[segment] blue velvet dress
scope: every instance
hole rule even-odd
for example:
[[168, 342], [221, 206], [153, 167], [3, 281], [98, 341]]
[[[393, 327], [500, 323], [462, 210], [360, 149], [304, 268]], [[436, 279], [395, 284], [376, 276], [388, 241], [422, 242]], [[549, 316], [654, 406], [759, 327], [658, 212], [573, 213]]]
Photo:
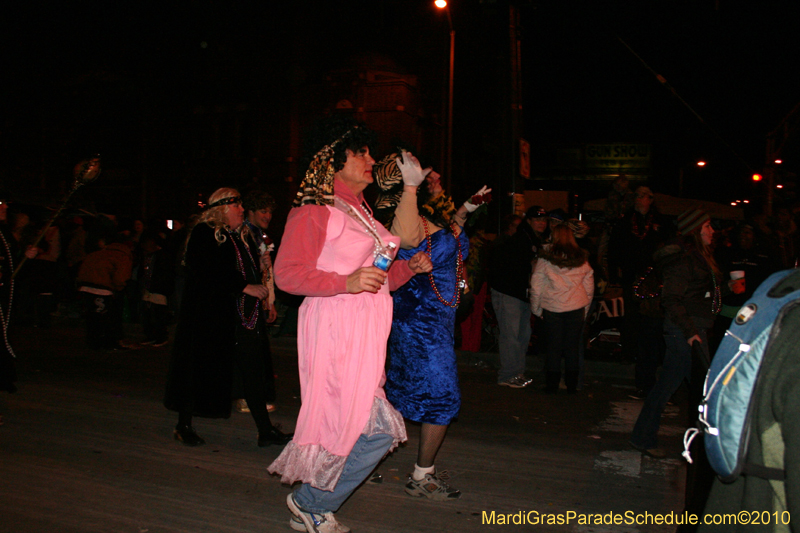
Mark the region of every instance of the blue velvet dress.
[[[418, 274], [394, 293], [394, 307], [392, 328], [389, 340], [389, 365], [385, 390], [392, 405], [408, 420], [446, 426], [458, 414], [461, 402], [454, 345], [455, 308], [444, 305], [436, 296], [427, 274]], [[431, 251], [435, 284], [442, 298], [449, 303], [453, 299], [456, 282], [456, 265], [459, 242], [463, 260], [467, 257], [469, 242], [463, 230], [457, 241], [449, 230], [441, 230], [431, 235]], [[399, 259], [408, 259], [418, 252], [426, 250], [427, 244], [425, 239], [415, 249], [399, 250]]]

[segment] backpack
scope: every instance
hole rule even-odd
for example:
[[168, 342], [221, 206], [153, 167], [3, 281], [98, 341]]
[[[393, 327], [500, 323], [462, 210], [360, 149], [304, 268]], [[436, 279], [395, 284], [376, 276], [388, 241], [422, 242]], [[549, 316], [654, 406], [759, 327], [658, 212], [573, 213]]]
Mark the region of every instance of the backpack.
[[800, 303], [800, 270], [787, 270], [775, 273], [762, 283], [748, 302], [740, 309], [722, 340], [709, 368], [704, 385], [704, 399], [698, 408], [699, 414], [697, 428], [690, 428], [685, 434], [683, 455], [688, 462], [692, 462], [689, 450], [692, 440], [703, 430], [705, 449], [710, 464], [723, 482], [731, 482], [743, 473], [766, 479], [784, 480], [784, 470], [746, 462], [751, 426], [752, 412], [755, 408], [755, 391], [759, 382], [761, 364], [773, 338], [779, 334], [781, 321], [788, 310]]

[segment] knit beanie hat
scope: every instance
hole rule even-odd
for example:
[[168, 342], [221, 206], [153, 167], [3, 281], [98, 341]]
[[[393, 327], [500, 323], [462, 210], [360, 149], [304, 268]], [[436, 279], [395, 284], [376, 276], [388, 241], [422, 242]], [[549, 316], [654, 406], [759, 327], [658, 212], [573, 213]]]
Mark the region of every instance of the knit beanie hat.
[[683, 235], [688, 235], [701, 226], [705, 221], [710, 220], [710, 216], [706, 212], [699, 208], [695, 208], [684, 211], [677, 218], [677, 227], [679, 232]]

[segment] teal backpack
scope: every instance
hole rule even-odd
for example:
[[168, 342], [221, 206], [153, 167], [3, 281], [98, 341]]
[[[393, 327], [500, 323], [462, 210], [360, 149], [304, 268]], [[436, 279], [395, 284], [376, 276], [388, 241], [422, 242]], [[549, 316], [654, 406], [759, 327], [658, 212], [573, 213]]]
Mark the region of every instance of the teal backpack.
[[710, 366], [704, 385], [704, 399], [698, 408], [699, 414], [697, 428], [689, 428], [684, 437], [684, 456], [688, 462], [692, 462], [689, 450], [692, 440], [703, 430], [705, 449], [710, 464], [722, 481], [731, 482], [743, 473], [766, 479], [782, 480], [786, 477], [783, 470], [745, 462], [751, 430], [751, 411], [755, 408], [754, 393], [758, 384], [762, 360], [769, 347], [771, 340], [779, 333], [782, 320], [787, 311], [800, 303], [800, 270], [787, 270], [773, 274], [756, 290], [752, 298], [740, 309], [722, 340]]

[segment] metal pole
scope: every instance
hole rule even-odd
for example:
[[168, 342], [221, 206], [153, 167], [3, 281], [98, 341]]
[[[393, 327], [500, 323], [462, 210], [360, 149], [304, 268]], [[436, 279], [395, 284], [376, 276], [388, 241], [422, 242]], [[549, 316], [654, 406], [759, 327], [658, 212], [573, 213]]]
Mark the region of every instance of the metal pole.
[[773, 213], [774, 195], [774, 172], [773, 168], [775, 157], [775, 137], [771, 135], [767, 138], [766, 157], [766, 164], [763, 172], [766, 189], [764, 209], [764, 214], [771, 217]]
[[[67, 205], [72, 196], [81, 186], [90, 182], [97, 178], [101, 172], [100, 163], [100, 156], [96, 155], [89, 159], [78, 163], [73, 171], [74, 177], [74, 182], [71, 189], [57, 211], [52, 216], [35, 240], [32, 246], [36, 247], [57, 218]], [[27, 259], [27, 256], [23, 256], [21, 260], [13, 272], [11, 278], [14, 279]]]
[[510, 137], [508, 141], [510, 145], [510, 181], [509, 185], [512, 200], [511, 213], [515, 212], [516, 206], [516, 196], [518, 192], [524, 192], [525, 188], [519, 173], [519, 147], [521, 135], [521, 77], [520, 44], [518, 35], [519, 23], [519, 14], [513, 5], [509, 5], [509, 89], [509, 98], [510, 110], [509, 121]]
[[449, 6], [447, 12], [450, 29], [450, 45], [449, 68], [448, 110], [447, 143], [446, 183], [446, 189], [449, 194], [453, 195], [452, 182], [452, 175], [453, 171], [452, 162], [452, 155], [453, 147], [452, 143], [453, 121], [453, 108], [454, 76], [455, 30], [453, 29]]

